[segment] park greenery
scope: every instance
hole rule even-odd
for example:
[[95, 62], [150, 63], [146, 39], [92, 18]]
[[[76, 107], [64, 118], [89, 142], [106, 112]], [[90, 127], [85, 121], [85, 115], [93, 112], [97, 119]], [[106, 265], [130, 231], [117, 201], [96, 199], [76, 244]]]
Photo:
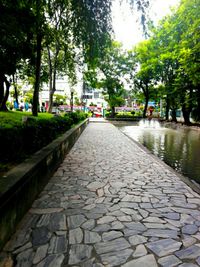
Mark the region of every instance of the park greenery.
[[159, 104], [161, 100], [164, 104], [166, 121], [171, 114], [172, 120], [177, 122], [176, 114], [178, 110], [182, 110], [184, 120], [185, 124], [190, 124], [191, 115], [195, 121], [200, 121], [200, 43], [199, 45], [200, 33], [199, 29], [200, 23], [200, 15], [198, 11], [200, 7], [200, 2], [195, 0], [182, 0], [179, 7], [173, 10], [171, 15], [166, 16], [156, 28], [150, 23], [149, 30], [149, 37], [137, 45], [130, 51], [123, 51], [119, 44], [113, 41], [110, 46], [105, 52], [103, 59], [96, 66], [96, 78], [94, 79], [94, 71], [87, 71], [88, 80], [93, 82], [91, 85], [95, 84], [105, 90], [108, 97], [108, 102], [113, 114], [115, 106], [123, 105], [124, 91], [127, 83], [131, 89], [129, 93], [133, 99], [136, 98], [144, 102], [143, 116], [145, 119], [147, 113], [149, 100]]
[[54, 116], [48, 113], [39, 113], [39, 116], [35, 117], [29, 112], [11, 111], [5, 112], [0, 112], [0, 173], [9, 169], [11, 165], [15, 164], [20, 162], [38, 150], [47, 145], [56, 138], [71, 128], [78, 123], [87, 118], [87, 113], [81, 112], [79, 111], [71, 113], [64, 114], [61, 116]]
[[32, 0], [14, 1], [5, 0], [0, 2], [1, 15], [0, 20], [0, 33], [2, 37], [0, 41], [0, 110], [8, 110], [7, 102], [11, 83], [14, 87], [13, 97], [18, 101], [18, 95], [20, 91], [18, 80], [23, 80], [32, 85], [32, 90], [27, 97], [32, 100], [32, 112], [34, 116], [38, 116], [38, 108], [39, 92], [42, 88], [43, 83], [49, 83], [49, 112], [52, 111], [53, 100], [56, 95], [56, 78], [60, 75], [67, 75], [72, 87], [77, 81], [77, 68], [83, 72], [84, 82], [94, 88], [101, 88], [110, 107], [112, 116], [114, 116], [115, 107], [124, 105], [126, 99], [137, 99], [144, 104], [143, 117], [146, 117], [149, 100], [158, 103], [162, 100], [165, 110], [165, 117], [168, 121], [170, 114], [173, 121], [176, 121], [176, 110], [182, 110], [185, 124], [190, 124], [191, 115], [196, 121], [200, 121], [200, 46], [199, 42], [200, 34], [199, 30], [200, 20], [200, 2], [195, 0], [181, 0], [180, 5], [173, 10], [171, 14], [162, 19], [156, 28], [149, 20], [145, 13], [148, 9], [148, 0], [129, 0], [130, 6], [137, 8], [141, 15], [141, 21], [146, 39], [137, 45], [130, 51], [125, 51], [122, 45], [113, 40], [112, 33], [111, 8], [112, 0], [93, 0], [89, 1], [63, 0]]
[[[111, 18], [111, 8], [112, 0], [96, 0], [84, 1], [70, 0], [30, 0], [16, 1], [5, 0], [0, 2], [0, 10], [1, 14], [0, 21], [0, 34], [2, 37], [0, 41], [0, 111], [7, 111], [7, 101], [11, 84], [14, 85], [14, 97], [18, 103], [19, 88], [17, 83], [19, 79], [23, 80], [32, 85], [32, 112], [34, 116], [38, 116], [38, 108], [39, 92], [42, 88], [42, 84], [45, 82], [49, 84], [49, 112], [51, 112], [53, 101], [53, 96], [56, 91], [56, 77], [60, 75], [67, 75], [72, 86], [76, 83], [77, 77], [77, 69], [85, 64], [93, 65], [102, 58], [105, 50], [109, 45], [112, 31]], [[148, 4], [148, 0], [129, 0], [131, 6], [136, 5], [141, 14], [141, 21], [145, 27], [145, 8]]]
[[151, 96], [156, 94], [165, 100], [165, 117], [168, 121], [170, 109], [172, 112], [172, 120], [176, 122], [176, 110], [182, 109], [185, 124], [190, 124], [190, 117], [191, 112], [195, 120], [200, 121], [200, 47], [199, 43], [200, 33], [199, 29], [200, 21], [200, 15], [198, 11], [200, 7], [200, 2], [195, 0], [182, 0], [180, 6], [176, 9], [173, 10], [172, 14], [164, 18], [157, 27], [151, 29], [151, 35], [149, 39], [142, 42], [134, 48], [134, 55], [139, 68], [134, 78], [135, 78], [136, 90], [142, 90], [147, 103]]

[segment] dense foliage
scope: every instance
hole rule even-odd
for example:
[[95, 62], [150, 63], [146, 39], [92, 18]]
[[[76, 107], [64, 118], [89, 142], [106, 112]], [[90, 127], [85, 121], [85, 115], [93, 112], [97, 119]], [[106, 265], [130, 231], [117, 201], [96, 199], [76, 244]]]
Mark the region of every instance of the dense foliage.
[[[134, 89], [134, 94], [142, 96], [145, 102], [145, 106], [143, 116], [146, 116], [148, 101], [156, 97], [165, 101], [165, 118], [168, 119], [171, 110], [172, 119], [176, 122], [176, 110], [181, 109], [184, 117], [185, 123], [189, 124], [191, 114], [198, 122], [200, 118], [200, 47], [199, 43], [200, 35], [199, 27], [200, 23], [200, 2], [196, 0], [182, 0], [178, 8], [174, 9], [171, 15], [164, 18], [157, 27], [151, 27], [148, 40], [143, 41], [131, 51], [127, 57], [121, 54], [119, 45], [111, 40], [112, 31], [111, 18], [112, 0], [78, 0], [48, 0], [14, 1], [5, 0], [0, 2], [0, 33], [2, 37], [0, 43], [0, 110], [5, 110], [11, 82], [15, 81], [16, 74], [33, 84], [33, 114], [37, 116], [39, 91], [43, 81], [49, 82], [49, 111], [51, 111], [53, 95], [56, 91], [56, 85], [55, 80], [58, 75], [68, 75], [72, 84], [76, 83], [76, 74], [77, 65], [87, 66], [87, 70], [92, 71], [85, 79], [93, 80], [90, 85], [103, 88], [110, 106], [113, 111], [115, 106], [123, 104], [124, 91], [124, 83], [122, 76], [126, 79], [129, 71], [129, 83]], [[145, 14], [149, 0], [128, 0], [131, 5], [141, 11], [141, 20], [146, 30]], [[101, 71], [102, 75], [97, 78]], [[96, 75], [95, 79], [90, 78]]]
[[[53, 140], [61, 134], [65, 132], [69, 129], [75, 124], [83, 120], [87, 117], [87, 114], [82, 112], [77, 111], [77, 112], [67, 114], [64, 116], [54, 116], [50, 118], [45, 116], [40, 117], [37, 119], [29, 115], [26, 121], [19, 120], [20, 116], [18, 112], [12, 116], [12, 114], [5, 119], [1, 119], [0, 132], [0, 162], [3, 163], [15, 161], [20, 161], [29, 155], [35, 152], [51, 142]], [[10, 117], [10, 119], [7, 118]]]
[[[1, 34], [0, 44], [0, 110], [7, 110], [6, 103], [9, 93], [9, 89], [12, 82], [16, 85], [16, 75], [33, 86], [33, 115], [37, 116], [38, 110], [39, 91], [44, 81], [49, 83], [49, 111], [51, 111], [53, 95], [56, 90], [56, 85], [55, 80], [57, 75], [67, 75], [72, 84], [76, 82], [76, 74], [77, 65], [89, 64], [93, 67], [96, 63], [104, 54], [105, 49], [109, 46], [108, 37], [112, 34], [111, 15], [111, 10], [112, 0], [50, 0], [29, 0], [20, 1], [0, 0], [0, 11], [1, 15], [0, 20], [0, 36]], [[141, 19], [144, 26], [145, 24], [145, 13], [149, 0], [129, 0], [131, 6], [136, 6], [141, 13]], [[17, 101], [17, 92], [14, 93]]]
[[87, 83], [91, 86], [97, 88], [102, 88], [105, 98], [109, 105], [111, 110], [111, 116], [114, 116], [116, 106], [122, 106], [125, 102], [123, 96], [125, 89], [124, 90], [125, 84], [124, 76], [126, 73], [126, 63], [127, 57], [126, 53], [122, 50], [122, 46], [119, 42], [112, 41], [109, 47], [105, 49], [104, 54], [101, 59], [95, 67], [96, 68], [88, 69], [85, 73], [85, 78]]
[[196, 120], [200, 122], [200, 42], [199, 44], [200, 36], [199, 26], [200, 24], [200, 14], [198, 10], [200, 9], [200, 2], [195, 0], [182, 0], [180, 6], [173, 11], [172, 15], [165, 17], [156, 28], [152, 30], [151, 38], [139, 44], [134, 50], [134, 58], [139, 67], [135, 77], [135, 87], [136, 91], [143, 91], [147, 103], [148, 103], [150, 96], [157, 91], [157, 95], [165, 101], [165, 118], [169, 119], [169, 111], [171, 110], [172, 119], [176, 122], [176, 112], [179, 108], [182, 110], [185, 123], [190, 124], [190, 118], [191, 112]]

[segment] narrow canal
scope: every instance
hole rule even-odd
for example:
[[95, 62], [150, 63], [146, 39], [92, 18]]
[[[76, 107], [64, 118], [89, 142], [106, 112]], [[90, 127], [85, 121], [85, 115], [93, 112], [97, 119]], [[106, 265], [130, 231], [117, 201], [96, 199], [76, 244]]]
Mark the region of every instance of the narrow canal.
[[131, 138], [145, 146], [148, 149], [155, 155], [157, 156], [177, 171], [200, 184], [200, 129], [178, 128], [174, 129], [166, 127], [160, 125], [158, 121], [150, 120], [152, 121], [143, 120], [137, 124], [139, 125], [124, 125], [117, 124], [116, 126], [123, 132]]

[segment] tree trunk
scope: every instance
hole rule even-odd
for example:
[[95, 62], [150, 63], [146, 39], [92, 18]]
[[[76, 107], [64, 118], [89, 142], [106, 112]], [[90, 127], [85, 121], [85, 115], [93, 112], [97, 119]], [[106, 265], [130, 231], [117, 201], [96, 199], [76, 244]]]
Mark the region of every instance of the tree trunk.
[[147, 113], [148, 104], [149, 100], [149, 92], [147, 84], [145, 89], [144, 87], [143, 90], [145, 97], [145, 105], [143, 113], [143, 118], [146, 118], [147, 117], [146, 113]]
[[197, 91], [197, 106], [196, 115], [197, 113], [196, 120], [199, 121], [200, 121], [200, 86], [199, 84]]
[[[49, 107], [48, 112], [51, 112], [52, 111], [53, 103], [53, 97], [56, 90], [56, 82], [57, 66], [58, 56], [60, 48], [59, 44], [57, 43], [56, 47], [56, 51], [54, 59], [54, 65], [53, 67], [51, 62], [51, 73], [52, 81], [52, 85], [49, 95]], [[49, 55], [50, 57], [50, 54]]]
[[114, 118], [115, 114], [115, 107], [111, 107], [111, 118]]
[[52, 78], [52, 72], [53, 72], [52, 68], [52, 64], [51, 57], [50, 49], [47, 45], [48, 57], [49, 73], [49, 99], [48, 108], [48, 112], [50, 113], [52, 112], [53, 96], [53, 92], [52, 94], [53, 89]]
[[167, 94], [166, 102], [166, 106], [165, 117], [167, 121], [169, 120], [169, 116], [170, 102], [169, 97]]
[[191, 107], [186, 107], [186, 106], [185, 102], [182, 107], [183, 116], [184, 120], [184, 122], [186, 125], [190, 125], [191, 124], [190, 119], [190, 114], [192, 110]]
[[192, 103], [193, 95], [193, 91], [191, 87], [189, 90], [189, 98], [186, 103], [185, 101], [182, 106], [182, 110], [184, 119], [184, 123], [187, 125], [190, 125], [191, 124], [190, 119], [190, 115], [193, 107]]
[[35, 79], [35, 84], [34, 88], [33, 101], [32, 112], [33, 116], [38, 116], [38, 112], [39, 96], [40, 78], [41, 63], [41, 59], [42, 41], [42, 35], [39, 33], [37, 33], [37, 49], [36, 62]]
[[4, 97], [4, 76], [1, 72], [0, 75], [0, 106], [2, 102]]
[[41, 62], [42, 46], [42, 30], [43, 18], [41, 12], [43, 5], [43, 1], [39, 0], [36, 0], [36, 15], [37, 19], [36, 30], [36, 56], [35, 75], [35, 81], [33, 97], [32, 112], [33, 116], [38, 116], [39, 97], [40, 81]]
[[176, 109], [174, 108], [172, 108], [172, 115], [171, 113], [172, 117], [172, 122], [176, 122], [177, 123], [176, 113]]
[[16, 87], [17, 81], [17, 77], [15, 80], [15, 75], [13, 75], [14, 91], [14, 95], [17, 105], [19, 105], [18, 97], [17, 86]]
[[10, 85], [10, 83], [4, 75], [4, 81], [6, 85], [6, 89], [5, 96], [4, 96], [2, 101], [0, 105], [0, 111], [8, 111], [8, 109], [6, 105], [7, 100], [8, 100]]
[[186, 104], [183, 104], [182, 109], [183, 114], [184, 122], [186, 125], [190, 125], [191, 124], [190, 119], [190, 117], [191, 109], [186, 107]]
[[147, 117], [146, 113], [147, 113], [148, 104], [148, 100], [146, 98], [145, 105], [143, 112], [143, 118], [146, 118]]

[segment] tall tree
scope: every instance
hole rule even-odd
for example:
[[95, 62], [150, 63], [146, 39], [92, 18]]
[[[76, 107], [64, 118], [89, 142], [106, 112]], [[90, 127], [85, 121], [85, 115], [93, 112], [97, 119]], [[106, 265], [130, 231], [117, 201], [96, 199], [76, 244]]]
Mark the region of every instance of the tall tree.
[[35, 18], [30, 7], [29, 1], [24, 1], [19, 3], [19, 1], [13, 3], [12, 1], [0, 1], [0, 26], [0, 37], [1, 35], [0, 44], [0, 102], [0, 110], [7, 110], [6, 103], [9, 93], [10, 84], [10, 80], [9, 76], [14, 75], [19, 63], [22, 59], [26, 59], [31, 57], [32, 53], [32, 38]]
[[53, 96], [56, 90], [56, 79], [58, 74], [66, 75], [67, 74], [73, 82], [74, 84], [76, 79], [75, 74], [76, 74], [75, 67], [76, 58], [75, 51], [75, 47], [73, 43], [72, 36], [71, 28], [69, 27], [71, 15], [70, 7], [63, 1], [51, 1], [48, 6], [48, 19], [51, 23], [48, 26], [48, 30], [49, 34], [46, 37], [46, 41], [45, 41], [47, 52], [48, 57], [47, 58], [49, 70], [49, 102], [48, 111], [51, 112], [53, 103]]
[[154, 84], [156, 83], [155, 62], [154, 56], [155, 54], [154, 50], [152, 46], [152, 40], [150, 39], [144, 41], [140, 43], [134, 48], [134, 52], [132, 56], [133, 56], [135, 63], [137, 66], [135, 73], [132, 74], [133, 81], [135, 90], [138, 91], [142, 91], [145, 99], [145, 104], [143, 112], [143, 118], [145, 118], [147, 113], [148, 103], [152, 94], [152, 90], [154, 89]]
[[91, 86], [95, 88], [102, 88], [105, 96], [105, 99], [108, 103], [111, 109], [111, 115], [113, 118], [115, 111], [115, 107], [120, 106], [125, 103], [123, 96], [125, 83], [124, 76], [127, 71], [126, 64], [126, 60], [127, 56], [124, 52], [120, 43], [113, 41], [110, 46], [105, 49], [104, 54], [96, 67], [95, 71], [90, 70], [84, 74], [87, 81], [89, 81]]
[[[59, 10], [65, 16], [60, 16], [62, 27], [58, 29], [58, 32], [52, 30], [54, 37], [48, 44], [50, 48], [54, 47], [55, 55], [55, 59], [59, 53], [57, 52], [58, 42], [60, 44], [60, 33], [63, 37], [63, 43], [67, 44], [69, 40], [72, 45], [67, 51], [74, 51], [74, 47], [78, 47], [76, 51], [82, 52], [82, 62], [88, 62], [92, 65], [96, 64], [98, 58], [102, 57], [107, 44], [108, 37], [112, 31], [111, 20], [111, 10], [112, 0], [50, 0], [27, 0], [14, 2], [9, 0], [5, 0], [0, 2], [1, 16], [0, 21], [2, 26], [0, 30], [1, 36], [4, 36], [0, 42], [1, 46], [0, 56], [1, 61], [0, 82], [0, 99], [1, 105], [6, 102], [6, 99], [2, 102], [3, 97], [9, 95], [4, 93], [5, 81], [9, 89], [7, 75], [11, 75], [15, 73], [17, 64], [22, 59], [29, 59], [31, 56], [30, 45], [34, 44], [35, 56], [31, 62], [34, 66], [35, 75], [34, 84], [33, 109], [33, 115], [37, 116], [38, 108], [39, 92], [41, 80], [41, 63], [46, 42], [49, 33], [48, 29], [53, 25], [55, 30], [55, 15], [59, 17]], [[145, 5], [149, 0], [129, 0], [131, 5], [135, 4], [142, 13], [145, 14]], [[5, 57], [10, 64], [3, 64], [6, 62]], [[67, 56], [74, 54], [72, 53], [66, 53]], [[54, 68], [57, 69], [57, 63]], [[9, 33], [9, 37], [5, 33]], [[67, 68], [70, 65], [66, 64]], [[144, 22], [144, 15], [142, 21]], [[62, 28], [62, 35], [60, 30]], [[34, 36], [34, 43], [32, 40]], [[58, 38], [56, 39], [56, 34]], [[57, 45], [55, 40], [57, 40]]]
[[[189, 78], [190, 89], [194, 92], [192, 94], [188, 91], [189, 95], [191, 95], [190, 101], [190, 105], [194, 96], [196, 100], [193, 105], [196, 115], [196, 120], [200, 121], [200, 46], [199, 42], [200, 38], [200, 33], [199, 29], [200, 21], [200, 15], [199, 11], [200, 7], [200, 2], [196, 0], [182, 0], [180, 7], [177, 12], [178, 16], [177, 24], [181, 25], [182, 29], [182, 32], [180, 46], [180, 63], [185, 73]], [[195, 92], [195, 96], [194, 95]]]

